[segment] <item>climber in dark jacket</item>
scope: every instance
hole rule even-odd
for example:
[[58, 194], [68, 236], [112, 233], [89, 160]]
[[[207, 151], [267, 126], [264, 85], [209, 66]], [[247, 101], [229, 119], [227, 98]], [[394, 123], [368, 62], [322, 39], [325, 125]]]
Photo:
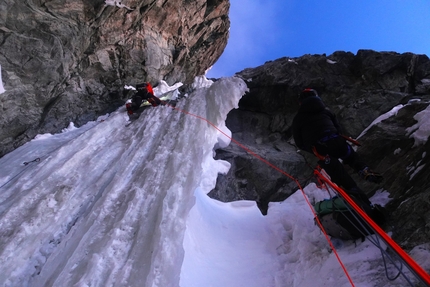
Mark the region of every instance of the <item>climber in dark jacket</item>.
[[366, 201], [369, 201], [362, 191], [358, 188], [356, 183], [347, 172], [338, 159], [342, 159], [343, 163], [352, 167], [363, 178], [369, 181], [378, 183], [382, 180], [382, 176], [370, 170], [365, 163], [360, 160], [357, 154], [342, 135], [341, 128], [335, 116], [324, 104], [314, 89], [305, 89], [299, 97], [300, 108], [293, 120], [292, 129], [293, 137], [296, 145], [300, 149], [314, 154], [320, 159], [318, 163], [328, 174], [333, 182], [341, 186], [348, 192], [361, 198]]
[[136, 93], [132, 96], [132, 100], [131, 103], [127, 103], [126, 106], [127, 111], [129, 115], [131, 115], [135, 112], [138, 111], [143, 101], [146, 100], [154, 107], [159, 105], [163, 103], [159, 98], [155, 96], [152, 87], [149, 83], [145, 83], [141, 84], [137, 84], [136, 87], [137, 93]]

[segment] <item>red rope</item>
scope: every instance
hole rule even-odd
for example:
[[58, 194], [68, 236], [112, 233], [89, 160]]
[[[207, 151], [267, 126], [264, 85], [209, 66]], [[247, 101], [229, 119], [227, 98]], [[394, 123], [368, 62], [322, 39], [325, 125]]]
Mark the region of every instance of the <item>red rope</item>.
[[191, 113], [187, 111], [179, 109], [175, 107], [171, 106], [172, 108], [188, 115], [190, 115], [202, 120], [206, 122], [232, 141], [233, 142], [250, 154], [256, 158], [260, 160], [274, 169], [283, 174], [294, 181], [299, 185], [298, 180], [292, 176], [266, 160], [246, 147], [236, 140], [232, 138], [220, 129], [214, 124], [205, 118], [202, 117]]
[[388, 245], [396, 252], [418, 277], [422, 279], [423, 281], [430, 286], [430, 275], [419, 265], [394, 241], [363, 211], [349, 196], [345, 191], [333, 183], [320, 172], [315, 168], [314, 172], [317, 176], [338, 192], [351, 206], [373, 229], [385, 242]]
[[[404, 261], [419, 278], [428, 285], [430, 286], [430, 275], [419, 265], [399, 246], [362, 210], [344, 191], [328, 179], [318, 170], [314, 168], [314, 173], [328, 185], [339, 193], [351, 206], [374, 230]], [[353, 287], [354, 285], [346, 269], [332, 243], [325, 231], [306, 195], [298, 180], [289, 174], [269, 162], [229, 136], [207, 119], [202, 117], [177, 108], [170, 105], [167, 105], [174, 109], [188, 115], [193, 116], [206, 122], [247, 152], [253, 156], [279, 172], [294, 181], [300, 189], [305, 199], [314, 215], [318, 224], [325, 236], [350, 282]]]
[[351, 285], [351, 286], [355, 286], [347, 270], [339, 256], [330, 238], [326, 232], [316, 213], [304, 191], [300, 184], [298, 184], [299, 187], [308, 205], [311, 210], [318, 225], [322, 231], [325, 237], [337, 259], [340, 265], [348, 279]]
[[289, 178], [295, 182], [301, 191], [318, 224], [337, 259], [340, 265], [348, 279], [350, 283], [353, 287], [355, 286], [345, 266], [341, 260], [334, 246], [329, 237], [318, 218], [314, 210], [298, 180], [294, 177], [271, 163], [257, 154], [252, 151], [239, 142], [228, 135], [220, 129], [214, 124], [205, 118], [202, 117], [169, 105], [172, 108], [185, 114], [193, 116], [206, 122], [217, 130], [247, 152], [256, 158], [260, 160], [272, 168], [276, 170]]

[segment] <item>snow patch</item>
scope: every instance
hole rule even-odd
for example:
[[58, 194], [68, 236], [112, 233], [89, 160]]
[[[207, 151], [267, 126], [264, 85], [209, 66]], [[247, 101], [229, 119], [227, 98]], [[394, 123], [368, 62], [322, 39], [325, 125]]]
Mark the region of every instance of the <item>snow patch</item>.
[[154, 95], [158, 97], [169, 92], [174, 91], [173, 96], [172, 95], [171, 99], [176, 99], [179, 95], [180, 94], [178, 90], [178, 89], [184, 84], [180, 82], [173, 85], [174, 86], [170, 86], [163, 80], [161, 80], [158, 85], [154, 88], [153, 87]]
[[207, 88], [211, 86], [214, 82], [213, 81], [208, 79], [204, 76], [200, 76], [195, 78], [193, 83], [192, 86], [193, 89], [202, 88]]
[[388, 112], [382, 115], [377, 118], [356, 138], [358, 139], [366, 134], [369, 129], [373, 126], [392, 116], [395, 116], [400, 109], [404, 107], [404, 105], [398, 105], [396, 106]]
[[44, 140], [49, 138], [53, 136], [51, 133], [46, 133], [44, 134], [40, 134], [36, 135], [34, 139], [33, 140], [33, 141], [40, 140]]
[[106, 5], [111, 6], [115, 6], [120, 8], [124, 8], [130, 10], [135, 10], [121, 3], [123, 2], [120, 1], [110, 0], [106, 0], [105, 3]]
[[415, 176], [417, 174], [424, 168], [425, 164], [421, 165], [420, 165], [416, 167], [413, 171], [413, 172], [410, 176], [410, 180], [412, 180]]
[[375, 192], [375, 193], [370, 199], [370, 201], [374, 204], [378, 204], [382, 206], [384, 206], [393, 198], [390, 198], [390, 194], [388, 191], [381, 189], [380, 189]]
[[62, 133], [64, 133], [75, 130], [77, 129], [74, 124], [73, 122], [70, 122], [68, 127], [63, 129], [62, 128]]
[[4, 93], [5, 91], [2, 80], [1, 68], [1, 64], [0, 67], [0, 94]]
[[409, 135], [410, 138], [414, 138], [415, 141], [414, 146], [424, 145], [427, 141], [430, 135], [430, 104], [426, 109], [418, 113], [414, 116], [414, 119], [418, 122], [412, 126], [406, 129], [406, 135]]
[[133, 86], [129, 85], [125, 85], [124, 88], [124, 89], [129, 90], [135, 90], [137, 89]]

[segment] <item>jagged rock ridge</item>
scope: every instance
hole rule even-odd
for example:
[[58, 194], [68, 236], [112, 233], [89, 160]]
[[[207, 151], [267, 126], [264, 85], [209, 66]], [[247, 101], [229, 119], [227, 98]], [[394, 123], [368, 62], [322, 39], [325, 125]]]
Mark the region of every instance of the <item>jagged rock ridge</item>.
[[[298, 109], [297, 95], [306, 87], [315, 88], [328, 107], [335, 112], [347, 135], [356, 137], [378, 117], [398, 105], [404, 105], [397, 114], [372, 127], [359, 139], [362, 144], [357, 151], [374, 170], [381, 171], [386, 180], [380, 185], [365, 182], [354, 175], [360, 187], [371, 195], [378, 189], [388, 190], [393, 198], [387, 208], [391, 213], [389, 225], [394, 238], [406, 248], [429, 242], [430, 234], [429, 224], [430, 220], [430, 162], [429, 158], [430, 142], [415, 146], [414, 140], [406, 130], [417, 122], [413, 117], [419, 112], [427, 108], [430, 102], [430, 61], [427, 56], [408, 53], [378, 52], [367, 50], [360, 50], [356, 55], [345, 52], [337, 52], [331, 55], [307, 55], [297, 58], [283, 58], [268, 62], [259, 67], [241, 71], [237, 75], [246, 80], [250, 91], [240, 100], [239, 109], [231, 111], [227, 119], [227, 126], [232, 132], [233, 138], [276, 166], [300, 180], [304, 185], [312, 179], [312, 167], [316, 167], [316, 160], [314, 156], [304, 153], [298, 153], [290, 132], [292, 120]], [[265, 164], [233, 143], [228, 147], [217, 151], [217, 158], [229, 161], [232, 166], [227, 175], [219, 175], [216, 188], [208, 194], [212, 197], [227, 202], [241, 199], [271, 201], [282, 201], [297, 189], [297, 185], [284, 175]]]

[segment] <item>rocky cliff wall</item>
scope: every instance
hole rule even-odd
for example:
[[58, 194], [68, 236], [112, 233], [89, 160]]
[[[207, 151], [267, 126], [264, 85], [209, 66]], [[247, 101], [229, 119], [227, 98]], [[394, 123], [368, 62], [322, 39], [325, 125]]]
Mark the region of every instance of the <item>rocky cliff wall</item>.
[[[316, 88], [327, 106], [336, 113], [347, 135], [358, 137], [376, 118], [396, 107], [402, 107], [396, 114], [369, 129], [359, 140], [363, 145], [356, 150], [372, 168], [382, 173], [385, 179], [382, 183], [377, 185], [366, 182], [353, 175], [360, 187], [370, 196], [379, 189], [388, 191], [392, 199], [387, 208], [391, 213], [387, 229], [393, 232], [394, 238], [406, 248], [429, 242], [430, 234], [430, 142], [416, 144], [409, 130], [417, 121], [414, 115], [430, 106], [430, 61], [427, 56], [407, 53], [381, 52], [362, 50], [355, 54], [344, 52], [337, 52], [331, 55], [307, 55], [297, 58], [282, 58], [252, 69], [241, 71], [237, 75], [245, 80], [250, 90], [240, 101], [239, 109], [231, 111], [227, 119], [227, 126], [232, 132], [233, 138], [274, 165], [298, 179], [304, 186], [312, 180], [312, 167], [316, 166], [315, 156], [298, 151], [291, 137], [291, 122], [298, 109], [297, 95], [306, 87]], [[290, 179], [232, 143], [228, 148], [217, 150], [217, 158], [229, 161], [232, 167], [226, 175], [219, 175], [216, 188], [208, 194], [212, 197], [227, 202], [241, 199], [258, 200], [266, 202], [283, 200], [297, 190], [297, 185]]]
[[197, 0], [193, 1], [151, 0], [105, 1], [113, 5], [106, 5], [104, 0], [7, 0], [0, 2], [0, 63], [5, 93], [0, 94], [0, 156], [23, 144], [39, 133], [58, 132], [72, 122], [79, 125], [115, 109], [124, 102], [126, 96], [122, 92], [124, 85], [147, 81], [156, 85], [159, 80], [164, 80], [171, 84], [178, 82], [188, 83], [198, 75], [202, 75], [219, 57], [226, 46], [230, 24], [228, 16], [229, 0]]

